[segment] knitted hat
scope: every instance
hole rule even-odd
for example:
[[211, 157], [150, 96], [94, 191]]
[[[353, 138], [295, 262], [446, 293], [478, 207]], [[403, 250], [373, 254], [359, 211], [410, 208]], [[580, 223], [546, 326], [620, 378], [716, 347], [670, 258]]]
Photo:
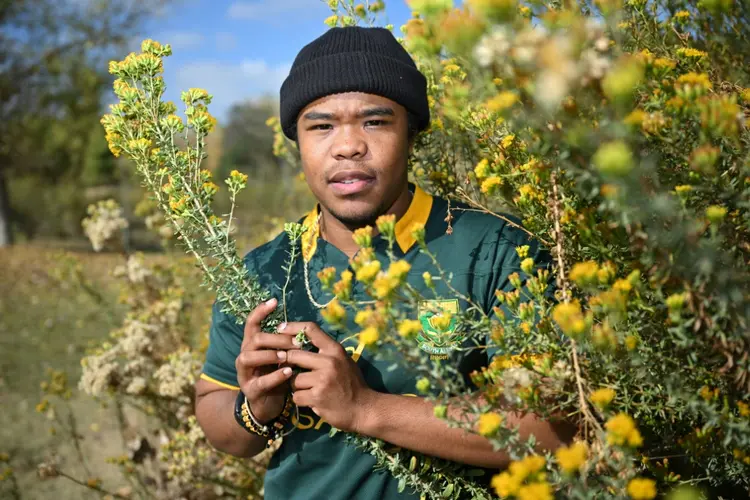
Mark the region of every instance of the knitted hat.
[[322, 97], [343, 92], [361, 92], [382, 96], [400, 104], [417, 117], [417, 126], [420, 131], [428, 126], [430, 118], [426, 87], [426, 78], [417, 68], [411, 57], [389, 30], [383, 28], [335, 27], [302, 48], [294, 61], [289, 74], [282, 85], [280, 93], [280, 116], [283, 132], [291, 139], [296, 139], [296, 124], [299, 114], [308, 104]]

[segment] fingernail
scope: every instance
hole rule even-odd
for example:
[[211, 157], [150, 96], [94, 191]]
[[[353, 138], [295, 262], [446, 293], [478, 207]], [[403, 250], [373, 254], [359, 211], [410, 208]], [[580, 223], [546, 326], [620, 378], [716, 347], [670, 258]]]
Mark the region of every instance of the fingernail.
[[271, 298], [264, 303], [268, 306], [275, 305], [276, 298]]
[[277, 357], [281, 360], [287, 359], [286, 358], [287, 356], [285, 351], [278, 351], [277, 353]]
[[287, 323], [286, 322], [282, 322], [277, 328], [278, 333], [279, 332], [283, 332], [287, 325]]
[[290, 375], [292, 372], [292, 368], [288, 367], [286, 367], [282, 369], [282, 372], [286, 375]]

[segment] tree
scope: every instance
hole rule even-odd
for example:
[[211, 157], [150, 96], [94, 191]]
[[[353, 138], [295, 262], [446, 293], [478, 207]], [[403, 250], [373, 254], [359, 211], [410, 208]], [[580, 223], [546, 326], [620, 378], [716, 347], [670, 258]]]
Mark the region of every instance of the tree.
[[[10, 180], [22, 178], [33, 180], [34, 189], [66, 179], [75, 183], [85, 165], [89, 175], [92, 171], [91, 161], [104, 146], [94, 132], [104, 93], [111, 78], [106, 73], [106, 60], [122, 52], [137, 31], [143, 19], [166, 2], [162, 0], [154, 2], [143, 0], [92, 0], [84, 2], [56, 2], [52, 0], [0, 0], [0, 117], [0, 248], [13, 242], [13, 227], [21, 215], [11, 199]], [[98, 166], [112, 173], [111, 158]]]

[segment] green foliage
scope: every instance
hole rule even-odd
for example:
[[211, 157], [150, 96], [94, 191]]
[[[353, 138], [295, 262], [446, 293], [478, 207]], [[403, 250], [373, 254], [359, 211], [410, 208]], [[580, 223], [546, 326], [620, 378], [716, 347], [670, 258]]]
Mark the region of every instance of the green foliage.
[[[750, 436], [748, 330], [750, 315], [750, 138], [745, 121], [750, 95], [745, 55], [726, 49], [748, 44], [748, 14], [744, 5], [730, 3], [639, 0], [566, 3], [472, 0], [459, 10], [445, 0], [424, 0], [404, 30], [405, 42], [428, 79], [433, 125], [419, 137], [410, 165], [413, 178], [427, 189], [501, 218], [500, 206], [520, 216], [527, 230], [553, 251], [557, 295], [554, 301], [543, 294], [549, 276], [521, 246], [519, 271], [510, 277], [513, 290], [495, 292], [502, 306], [488, 315], [475, 306], [454, 318], [475, 341], [518, 356], [498, 356], [489, 367], [471, 376], [483, 399], [458, 404], [447, 397], [468, 393], [451, 366], [430, 361], [414, 344], [406, 312], [423, 297], [402, 281], [409, 265], [392, 259], [388, 270], [373, 261], [365, 228], [355, 234], [362, 247], [351, 267], [375, 302], [363, 304], [350, 300], [351, 274], [319, 276], [337, 296], [322, 312], [334, 328], [348, 308], [357, 315], [360, 341], [383, 355], [377, 346], [390, 345], [421, 375], [425, 397], [440, 407], [458, 407], [469, 420], [436, 411], [449, 424], [483, 436], [515, 460], [509, 469], [491, 478], [494, 492], [502, 497], [547, 499], [556, 491], [568, 498], [651, 498], [680, 484], [699, 485], [706, 495], [741, 496], [748, 491]], [[175, 106], [162, 102], [161, 58], [171, 53], [169, 47], [146, 40], [142, 53], [111, 64], [119, 102], [103, 120], [112, 152], [131, 156], [150, 191], [229, 312], [241, 318], [267, 294], [244, 273], [229, 231], [232, 222], [217, 218], [211, 204], [217, 187], [200, 167], [206, 135], [214, 126], [207, 109], [211, 96], [201, 89], [184, 92], [187, 126], [174, 114]], [[362, 436], [347, 435], [348, 442], [376, 456], [378, 466], [427, 497], [491, 496], [473, 483], [471, 469], [388, 446]], [[580, 425], [576, 444], [543, 455], [502, 416], [507, 405], [548, 418], [555, 411], [575, 417]], [[333, 0], [329, 26], [372, 21], [365, 6]], [[451, 284], [437, 256], [431, 255], [435, 268], [424, 280]], [[277, 136], [274, 151], [293, 163], [295, 147]], [[189, 127], [195, 137], [184, 150], [175, 149], [172, 138]], [[428, 255], [422, 227], [413, 234]], [[393, 222], [383, 218], [377, 224], [385, 234]]]

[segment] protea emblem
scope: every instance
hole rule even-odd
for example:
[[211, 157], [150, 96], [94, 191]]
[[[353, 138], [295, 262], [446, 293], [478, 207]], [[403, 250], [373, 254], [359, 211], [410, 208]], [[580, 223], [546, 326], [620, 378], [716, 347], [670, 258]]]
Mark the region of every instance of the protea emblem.
[[432, 354], [444, 355], [456, 347], [464, 335], [457, 332], [459, 305], [458, 298], [449, 300], [432, 300], [420, 302], [418, 306], [418, 318], [422, 327], [422, 332], [418, 335], [417, 340], [421, 349]]

